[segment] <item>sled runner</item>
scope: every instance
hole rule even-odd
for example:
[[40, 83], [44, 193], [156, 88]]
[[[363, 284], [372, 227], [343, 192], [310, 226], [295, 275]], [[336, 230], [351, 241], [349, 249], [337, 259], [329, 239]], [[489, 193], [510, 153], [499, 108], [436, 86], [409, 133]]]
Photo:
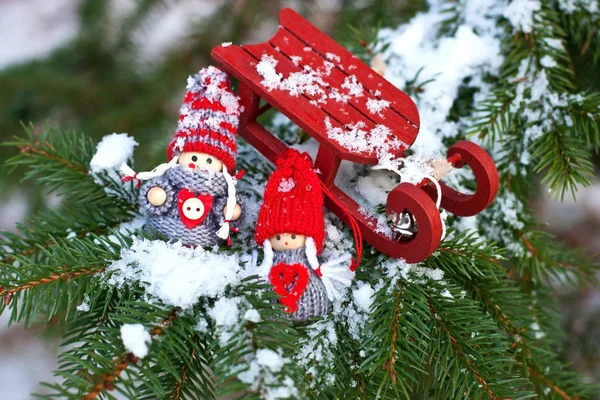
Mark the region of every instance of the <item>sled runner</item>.
[[[374, 143], [384, 134], [391, 154], [400, 158], [415, 141], [419, 131], [419, 114], [415, 104], [408, 95], [394, 86], [328, 36], [291, 9], [283, 9], [280, 14], [280, 25], [276, 34], [268, 42], [248, 45], [220, 45], [211, 54], [224, 70], [240, 80], [238, 96], [243, 107], [238, 133], [267, 158], [272, 161], [288, 147], [258, 123], [257, 118], [273, 106], [318, 141], [319, 148], [315, 163], [321, 179], [336, 201], [326, 200], [326, 206], [347, 224], [348, 220], [343, 208], [358, 222], [363, 237], [377, 249], [392, 257], [403, 258], [408, 262], [421, 262], [438, 248], [442, 234], [442, 223], [439, 210], [435, 205], [436, 190], [429, 182], [418, 184], [401, 183], [389, 193], [387, 200], [387, 212], [399, 214], [407, 212], [413, 216], [419, 231], [411, 238], [398, 240], [378, 231], [376, 218], [361, 213], [359, 204], [334, 184], [341, 160], [373, 165], [379, 162], [377, 146], [361, 146], [350, 139], [356, 131], [367, 132], [366, 138]], [[498, 175], [494, 163], [485, 151], [471, 142], [460, 141], [448, 150], [448, 160], [456, 169], [467, 165], [472, 168], [477, 184], [476, 192], [469, 195], [460, 193], [440, 182], [442, 192], [441, 207], [459, 216], [470, 216], [479, 213], [491, 203], [498, 190]], [[349, 140], [340, 139], [347, 132]], [[267, 102], [261, 107], [261, 99]]]

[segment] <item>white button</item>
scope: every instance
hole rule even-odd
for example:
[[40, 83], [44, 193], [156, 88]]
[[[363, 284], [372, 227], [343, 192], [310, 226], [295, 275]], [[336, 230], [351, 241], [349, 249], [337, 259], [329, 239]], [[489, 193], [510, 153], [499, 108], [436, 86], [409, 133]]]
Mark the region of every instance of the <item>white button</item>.
[[197, 198], [190, 198], [183, 203], [182, 210], [185, 217], [191, 220], [196, 220], [200, 219], [203, 215], [205, 209], [203, 203]]

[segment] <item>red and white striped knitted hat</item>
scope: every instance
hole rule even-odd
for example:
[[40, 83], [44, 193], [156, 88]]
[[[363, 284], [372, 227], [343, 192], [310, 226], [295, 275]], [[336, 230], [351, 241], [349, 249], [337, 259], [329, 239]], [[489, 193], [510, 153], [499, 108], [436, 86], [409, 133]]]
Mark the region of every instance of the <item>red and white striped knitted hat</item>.
[[180, 116], [176, 133], [167, 150], [169, 160], [183, 152], [192, 151], [210, 154], [222, 161], [229, 171], [233, 171], [237, 152], [236, 137], [240, 113], [239, 98], [232, 93], [228, 77], [226, 73], [215, 67], [210, 66], [201, 70], [195, 76], [188, 79], [187, 92], [180, 110]]

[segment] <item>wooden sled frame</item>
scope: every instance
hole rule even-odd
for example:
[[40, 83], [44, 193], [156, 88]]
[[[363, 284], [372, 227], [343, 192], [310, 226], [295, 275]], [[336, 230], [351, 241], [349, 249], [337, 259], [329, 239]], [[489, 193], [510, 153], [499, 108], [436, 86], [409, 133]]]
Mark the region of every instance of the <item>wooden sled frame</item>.
[[[326, 206], [348, 225], [349, 223], [345, 210], [357, 221], [364, 239], [376, 248], [391, 257], [402, 258], [411, 263], [422, 261], [437, 249], [441, 240], [442, 228], [439, 211], [435, 205], [436, 189], [424, 182], [418, 185], [402, 183], [390, 192], [387, 199], [387, 210], [396, 213], [407, 211], [413, 214], [418, 226], [418, 233], [410, 240], [398, 241], [377, 230], [377, 218], [362, 214], [356, 201], [335, 185], [335, 178], [342, 160], [372, 165], [378, 162], [375, 150], [351, 151], [330, 138], [324, 123], [325, 118], [335, 128], [346, 130], [358, 121], [368, 130], [382, 124], [390, 129], [389, 139], [400, 141], [403, 145], [390, 152], [400, 158], [417, 138], [420, 120], [417, 108], [410, 97], [383, 78], [332, 39], [291, 9], [283, 9], [280, 14], [280, 25], [276, 34], [266, 43], [238, 46], [218, 46], [212, 52], [212, 56], [224, 70], [241, 81], [238, 93], [243, 107], [238, 133], [268, 159], [273, 162], [288, 146], [258, 123], [257, 118], [271, 107], [275, 107], [320, 143], [314, 166], [320, 173], [320, 178], [335, 198], [336, 203], [325, 197]], [[441, 207], [460, 216], [470, 216], [479, 213], [491, 203], [497, 194], [499, 183], [496, 167], [489, 155], [476, 144], [461, 140], [448, 150], [449, 160], [457, 169], [467, 165], [472, 168], [477, 184], [477, 191], [470, 195], [460, 193], [441, 182], [442, 192]], [[263, 57], [269, 57], [277, 62], [277, 71], [285, 78], [291, 74], [308, 70], [328, 69], [328, 73], [323, 78], [327, 91], [334, 92], [351, 78], [364, 87], [363, 93], [344, 102], [318, 95], [305, 93], [295, 96], [283, 90], [269, 89], [262, 84], [263, 78], [257, 70], [257, 65]], [[369, 108], [368, 101], [387, 101], [389, 105], [375, 113]], [[260, 107], [261, 98], [268, 103]]]

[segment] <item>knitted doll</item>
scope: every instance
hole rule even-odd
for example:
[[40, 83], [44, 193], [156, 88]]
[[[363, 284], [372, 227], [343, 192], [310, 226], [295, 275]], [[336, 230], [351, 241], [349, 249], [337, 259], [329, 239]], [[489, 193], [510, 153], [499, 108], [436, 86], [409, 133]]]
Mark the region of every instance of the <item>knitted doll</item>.
[[236, 195], [236, 179], [229, 174], [235, 166], [236, 146], [236, 137], [240, 108], [237, 97], [230, 91], [227, 74], [214, 67], [203, 68], [196, 76], [188, 79], [187, 92], [180, 110], [180, 116], [177, 130], [167, 149], [169, 163], [159, 165], [153, 171], [136, 173], [124, 164], [121, 169], [125, 181], [132, 179], [147, 180], [140, 190], [139, 204], [147, 215], [147, 227], [160, 233], [170, 240], [178, 239], [186, 245], [207, 247], [219, 244], [229, 239], [230, 224], [240, 218], [242, 209]]
[[325, 315], [330, 310], [331, 301], [341, 297], [340, 289], [349, 286], [355, 274], [350, 268], [349, 255], [322, 265], [318, 261], [317, 257], [322, 251], [324, 236], [323, 196], [319, 180], [315, 172], [309, 155], [291, 149], [278, 158], [276, 165], [277, 169], [267, 181], [263, 203], [259, 212], [255, 238], [264, 250], [264, 261], [261, 267], [261, 273], [270, 282], [292, 320], [304, 321], [312, 317]]

